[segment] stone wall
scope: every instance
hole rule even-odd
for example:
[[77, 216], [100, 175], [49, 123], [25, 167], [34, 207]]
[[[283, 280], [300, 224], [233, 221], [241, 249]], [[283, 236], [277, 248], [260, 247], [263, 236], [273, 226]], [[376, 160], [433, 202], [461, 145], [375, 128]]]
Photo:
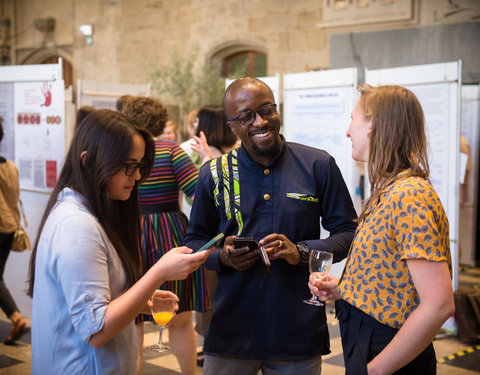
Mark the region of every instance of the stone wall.
[[[375, 0], [153, 0], [0, 0], [0, 17], [11, 19], [10, 64], [37, 63], [50, 54], [60, 55], [73, 65], [74, 78], [111, 82], [146, 83], [148, 66], [167, 64], [173, 51], [184, 53], [197, 50], [199, 61], [206, 57], [223, 57], [229, 52], [248, 47], [267, 53], [268, 74], [301, 72], [313, 69], [324, 69], [330, 66], [331, 49], [337, 48], [330, 45], [331, 36], [341, 34], [473, 22], [480, 17], [480, 1], [470, 0]], [[77, 27], [83, 24], [94, 25], [93, 43], [87, 46]], [[55, 30], [51, 32], [41, 30], [38, 25], [47, 18], [55, 19]]]

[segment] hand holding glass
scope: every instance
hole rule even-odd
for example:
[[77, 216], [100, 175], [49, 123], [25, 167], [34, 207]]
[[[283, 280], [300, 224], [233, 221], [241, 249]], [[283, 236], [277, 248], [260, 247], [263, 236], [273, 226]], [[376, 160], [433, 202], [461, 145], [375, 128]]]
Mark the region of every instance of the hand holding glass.
[[159, 352], [164, 352], [170, 350], [169, 346], [163, 343], [163, 329], [169, 322], [173, 318], [176, 308], [176, 303], [174, 300], [160, 297], [155, 295], [152, 300], [153, 304], [151, 310], [153, 318], [159, 326], [159, 340], [157, 344], [151, 347], [151, 350]]
[[[333, 254], [325, 251], [317, 250], [311, 250], [309, 260], [309, 269], [314, 278], [318, 280], [322, 280], [324, 276], [321, 275], [322, 272], [327, 273], [330, 269], [333, 262]], [[305, 303], [317, 306], [324, 306], [324, 304], [318, 300], [317, 296], [312, 294], [312, 298], [308, 300], [304, 300]]]

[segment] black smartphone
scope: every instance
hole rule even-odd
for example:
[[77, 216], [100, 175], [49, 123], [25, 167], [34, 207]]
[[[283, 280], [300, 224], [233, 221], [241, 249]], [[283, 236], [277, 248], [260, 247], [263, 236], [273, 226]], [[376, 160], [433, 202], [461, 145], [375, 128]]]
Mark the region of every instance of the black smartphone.
[[235, 248], [239, 248], [248, 246], [251, 252], [253, 250], [259, 249], [261, 258], [269, 271], [271, 268], [271, 264], [267, 254], [264, 248], [259, 246], [258, 242], [256, 241], [254, 237], [237, 237], [233, 239], [234, 246]]
[[257, 242], [254, 237], [237, 237], [233, 239], [234, 246], [235, 248], [239, 248], [248, 246], [250, 250], [251, 251], [259, 248], [259, 246]]

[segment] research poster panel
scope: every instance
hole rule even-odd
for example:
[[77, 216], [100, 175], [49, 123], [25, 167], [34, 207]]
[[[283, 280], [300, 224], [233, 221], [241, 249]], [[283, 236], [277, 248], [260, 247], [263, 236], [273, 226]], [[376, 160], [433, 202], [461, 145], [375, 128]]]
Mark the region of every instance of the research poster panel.
[[459, 242], [461, 249], [459, 262], [466, 265], [475, 266], [475, 255], [477, 243], [476, 242], [477, 214], [478, 204], [477, 198], [478, 188], [478, 182], [480, 139], [480, 85], [463, 85], [462, 88], [461, 134], [468, 144], [470, 153], [469, 157], [460, 150], [460, 183], [462, 183], [460, 191], [459, 226]]
[[15, 153], [15, 163], [19, 169], [20, 188], [28, 190], [46, 192], [51, 191], [55, 185], [64, 160], [65, 150], [65, 119], [64, 80], [49, 81], [15, 82], [13, 92], [14, 101]]
[[3, 125], [4, 135], [3, 139], [0, 143], [0, 155], [9, 160], [14, 160], [14, 112], [13, 89], [13, 83], [4, 83], [0, 82], [0, 115], [3, 119]]
[[132, 84], [116, 82], [106, 82], [83, 80], [79, 79], [77, 82], [77, 109], [83, 106], [91, 106], [97, 109], [107, 109], [116, 110], [116, 104], [117, 98], [123, 95], [142, 96], [150, 96], [150, 85], [143, 84]]
[[366, 83], [373, 85], [396, 84], [404, 86], [412, 90], [420, 101], [424, 112], [427, 130], [427, 138], [429, 149], [430, 177], [432, 184], [440, 198], [449, 219], [450, 247], [453, 265], [453, 283], [455, 290], [458, 285], [458, 213], [459, 203], [458, 194], [460, 161], [459, 150], [460, 128], [460, 113], [461, 61], [445, 63], [376, 70], [366, 70]]
[[357, 192], [359, 175], [352, 157], [351, 141], [345, 136], [350, 122], [350, 117], [356, 97], [356, 69], [342, 69], [329, 71], [288, 74], [284, 76], [284, 134], [288, 142], [294, 142], [325, 150], [333, 156], [341, 172], [353, 199]]
[[448, 206], [450, 201], [449, 194], [450, 174], [456, 172], [451, 170], [449, 161], [454, 151], [451, 147], [449, 134], [450, 128], [449, 123], [450, 105], [449, 107], [450, 88], [448, 83], [435, 83], [429, 84], [404, 85], [414, 92], [421, 104], [423, 109], [427, 128], [427, 135], [429, 148], [430, 175], [432, 183], [444, 206]]

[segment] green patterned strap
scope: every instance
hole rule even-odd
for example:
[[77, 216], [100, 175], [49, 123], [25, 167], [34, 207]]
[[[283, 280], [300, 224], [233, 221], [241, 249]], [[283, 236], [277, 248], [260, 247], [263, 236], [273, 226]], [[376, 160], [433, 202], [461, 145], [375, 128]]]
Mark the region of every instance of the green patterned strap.
[[218, 206], [220, 202], [219, 201], [219, 180], [217, 170], [216, 158], [210, 161], [210, 169], [213, 180], [215, 185], [214, 192], [213, 191], [214, 197], [215, 205]]
[[[243, 221], [240, 209], [240, 188], [238, 167], [237, 154], [237, 150], [233, 150], [230, 154], [224, 154], [219, 158], [215, 159], [210, 162], [210, 170], [215, 186], [213, 194], [214, 194], [215, 205], [218, 207], [220, 204], [220, 193], [221, 185], [223, 185], [223, 191], [226, 220], [231, 220], [233, 211], [237, 223], [238, 231], [237, 235], [239, 236], [243, 230]], [[231, 164], [233, 179], [230, 178], [229, 156], [231, 153]], [[234, 198], [233, 202], [230, 201], [230, 191], [234, 191]], [[218, 163], [221, 162], [221, 176], [218, 175]]]
[[238, 236], [240, 236], [243, 230], [243, 221], [242, 216], [240, 210], [240, 190], [239, 175], [238, 168], [237, 153], [236, 149], [232, 151], [232, 164], [233, 180], [234, 202], [234, 210], [237, 223], [238, 227]]
[[228, 220], [232, 219], [231, 218], [230, 195], [230, 173], [228, 163], [228, 154], [223, 154], [221, 157], [222, 171], [223, 179], [224, 195], [225, 211], [227, 219]]

